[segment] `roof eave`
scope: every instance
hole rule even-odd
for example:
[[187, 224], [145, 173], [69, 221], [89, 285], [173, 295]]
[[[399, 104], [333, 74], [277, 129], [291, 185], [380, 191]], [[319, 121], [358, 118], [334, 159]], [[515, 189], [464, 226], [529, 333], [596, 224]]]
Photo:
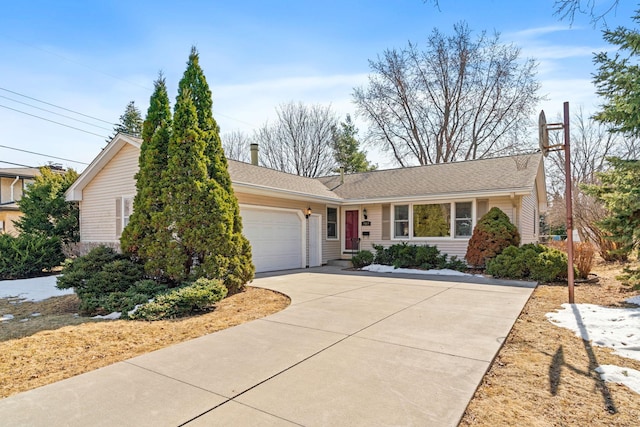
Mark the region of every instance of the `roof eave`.
[[90, 164], [78, 178], [69, 188], [65, 193], [65, 199], [68, 201], [82, 201], [82, 191], [108, 163], [125, 144], [130, 144], [139, 149], [141, 144], [138, 140], [129, 136], [120, 133], [115, 136]]

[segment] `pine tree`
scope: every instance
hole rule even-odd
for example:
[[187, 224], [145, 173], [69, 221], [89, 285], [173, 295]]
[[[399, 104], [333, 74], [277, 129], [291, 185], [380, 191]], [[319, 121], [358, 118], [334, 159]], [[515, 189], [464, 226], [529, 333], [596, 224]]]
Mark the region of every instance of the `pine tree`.
[[366, 152], [359, 150], [359, 142], [356, 138], [358, 131], [351, 119], [350, 115], [347, 114], [345, 122], [341, 122], [341, 129], [335, 132], [333, 146], [336, 163], [343, 169], [345, 173], [364, 172], [376, 169], [376, 165], [372, 165], [366, 158]]
[[225, 158], [222, 149], [218, 128], [211, 111], [211, 93], [199, 64], [198, 52], [192, 48], [186, 70], [180, 84], [174, 112], [173, 130], [168, 149], [168, 165], [163, 176], [163, 199], [164, 207], [161, 221], [171, 234], [170, 239], [162, 244], [164, 264], [162, 270], [173, 282], [180, 282], [190, 278], [205, 277], [222, 279], [230, 292], [237, 292], [252, 278], [255, 270], [251, 260], [251, 252], [248, 240], [243, 236], [238, 204], [233, 192]]
[[154, 83], [154, 91], [150, 99], [150, 104], [142, 130], [142, 140], [139, 159], [139, 170], [135, 177], [137, 190], [133, 205], [134, 209], [127, 226], [123, 231], [121, 239], [122, 251], [144, 261], [147, 273], [155, 277], [159, 276], [158, 260], [153, 256], [156, 247], [169, 239], [165, 228], [156, 226], [160, 220], [159, 215], [163, 212], [162, 197], [163, 189], [161, 180], [163, 172], [167, 169], [167, 155], [171, 131], [171, 113], [170, 104], [164, 77], [160, 74], [158, 78]]
[[41, 167], [40, 175], [36, 177], [33, 184], [27, 187], [23, 196], [18, 203], [23, 216], [15, 222], [17, 228], [24, 234], [33, 234], [48, 237], [59, 237], [63, 243], [79, 242], [79, 213], [78, 204], [65, 201], [64, 193], [78, 177], [78, 173], [71, 168], [65, 172], [55, 171], [48, 167]]
[[124, 112], [119, 119], [119, 123], [114, 126], [113, 134], [105, 140], [108, 144], [118, 133], [122, 133], [136, 137], [140, 137], [143, 126], [143, 122], [140, 110], [135, 105], [135, 101], [130, 101], [127, 105]]

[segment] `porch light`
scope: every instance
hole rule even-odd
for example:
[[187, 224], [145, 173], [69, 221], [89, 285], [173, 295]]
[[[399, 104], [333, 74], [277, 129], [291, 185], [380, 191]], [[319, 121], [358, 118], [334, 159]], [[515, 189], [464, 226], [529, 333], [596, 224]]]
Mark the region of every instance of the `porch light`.
[[368, 219], [367, 213], [367, 209], [365, 207], [363, 210], [363, 216], [365, 220]]
[[306, 216], [307, 220], [312, 213], [312, 211], [311, 207], [308, 207], [305, 211], [305, 218]]

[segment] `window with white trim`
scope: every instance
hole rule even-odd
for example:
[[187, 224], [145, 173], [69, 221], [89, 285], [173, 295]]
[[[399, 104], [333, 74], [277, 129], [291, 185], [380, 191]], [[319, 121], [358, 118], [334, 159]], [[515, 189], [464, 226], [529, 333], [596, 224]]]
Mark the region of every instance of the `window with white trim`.
[[121, 235], [123, 230], [129, 222], [130, 215], [133, 213], [133, 197], [124, 196], [116, 198], [116, 236], [118, 239]]
[[409, 238], [409, 205], [395, 205], [394, 208], [394, 238]]
[[427, 203], [413, 203], [402, 205], [394, 205], [392, 211], [393, 216], [391, 224], [392, 235], [394, 239], [407, 239], [416, 240], [434, 238], [469, 238], [472, 234], [474, 209], [472, 200], [463, 202]]
[[451, 234], [451, 203], [442, 203], [438, 204], [413, 204], [413, 237], [449, 237]]
[[327, 239], [338, 239], [338, 209], [334, 207], [327, 207], [327, 213], [326, 217], [327, 219]]
[[470, 237], [472, 234], [472, 202], [456, 202], [455, 205], [455, 237]]

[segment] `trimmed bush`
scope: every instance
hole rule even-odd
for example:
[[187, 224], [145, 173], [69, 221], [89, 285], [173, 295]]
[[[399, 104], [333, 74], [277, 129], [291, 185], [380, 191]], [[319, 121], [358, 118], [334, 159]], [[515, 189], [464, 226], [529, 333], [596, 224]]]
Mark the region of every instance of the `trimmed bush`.
[[568, 261], [566, 254], [556, 249], [541, 245], [531, 244], [527, 244], [520, 247], [510, 246], [505, 249], [502, 253], [493, 259], [488, 261], [486, 273], [498, 278], [523, 279], [528, 279], [540, 282], [549, 282], [560, 279], [566, 278], [567, 266]]
[[405, 243], [401, 243], [386, 248], [381, 245], [374, 245], [375, 252], [374, 263], [384, 265], [391, 265], [395, 268], [418, 268], [427, 270], [430, 269], [451, 269], [461, 271], [465, 271], [467, 267], [465, 263], [454, 256], [449, 260], [447, 254], [442, 254], [437, 247], [428, 245], [409, 245]]
[[520, 236], [516, 226], [511, 223], [508, 217], [503, 211], [496, 207], [488, 211], [478, 222], [475, 227], [471, 238], [469, 241], [467, 251], [465, 258], [468, 264], [478, 268], [482, 268], [486, 266], [488, 260], [493, 259], [509, 246], [519, 246], [520, 242]]
[[[80, 312], [90, 315], [109, 313], [113, 311], [119, 311], [146, 301], [156, 293], [149, 295], [144, 292], [138, 292], [134, 285], [143, 278], [144, 270], [142, 265], [137, 263], [107, 247], [102, 246], [94, 249], [85, 256], [77, 258], [66, 265], [57, 281], [57, 287], [61, 289], [73, 288], [80, 299]], [[126, 298], [133, 298], [129, 303]]]
[[166, 293], [158, 295], [154, 300], [143, 305], [130, 315], [130, 319], [146, 320], [150, 321], [180, 317], [199, 312], [207, 311], [212, 309], [215, 303], [223, 299], [227, 294], [227, 289], [220, 280], [216, 280], [201, 278], [193, 283], [182, 287], [171, 290]]
[[352, 257], [351, 262], [355, 268], [361, 268], [372, 264], [374, 260], [374, 256], [372, 252], [368, 250], [361, 250], [356, 254]]
[[0, 280], [25, 278], [41, 276], [45, 270], [49, 271], [63, 262], [65, 258], [63, 253], [60, 239], [56, 237], [49, 238], [30, 234], [22, 234], [17, 237], [6, 234], [0, 234]]

